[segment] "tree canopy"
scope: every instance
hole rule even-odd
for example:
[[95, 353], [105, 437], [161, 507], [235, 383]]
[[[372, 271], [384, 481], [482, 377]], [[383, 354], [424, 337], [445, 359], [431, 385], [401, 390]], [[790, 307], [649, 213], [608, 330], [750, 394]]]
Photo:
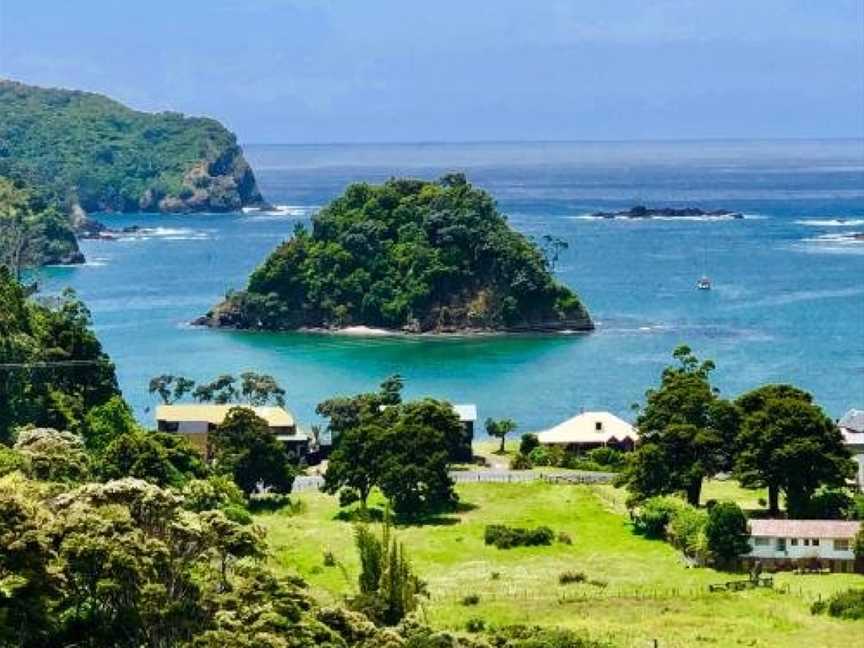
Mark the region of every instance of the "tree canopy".
[[27, 298], [24, 289], [4, 268], [0, 267], [0, 400], [0, 442], [9, 443], [13, 429], [18, 426], [30, 424], [78, 433], [87, 439], [90, 433], [86, 414], [94, 407], [105, 404], [118, 393], [114, 366], [89, 327], [91, 315], [71, 290], [64, 292], [60, 297], [36, 301]]
[[354, 184], [313, 218], [311, 233], [300, 227], [251, 275], [247, 291], [234, 293], [203, 320], [210, 325], [268, 329], [293, 329], [301, 327], [337, 327], [360, 324], [413, 331], [476, 329], [587, 329], [593, 325], [577, 295], [554, 279], [551, 268], [563, 246], [553, 246], [550, 258], [528, 238], [510, 228], [489, 194], [472, 187], [461, 174], [450, 174], [436, 182], [408, 179], [392, 179], [382, 185]]
[[730, 441], [734, 439], [737, 422], [730, 405], [718, 398], [710, 383], [710, 374], [715, 365], [710, 361], [700, 362], [689, 347], [681, 345], [672, 353], [678, 364], [667, 367], [662, 373], [660, 386], [647, 392], [647, 402], [636, 423], [640, 433], [640, 446], [633, 454], [630, 464], [619, 480], [628, 485], [632, 496], [636, 499], [684, 491], [691, 505], [698, 506], [703, 478], [714, 474], [729, 464]]
[[752, 488], [767, 487], [769, 491], [769, 508], [775, 514], [779, 508], [779, 493], [785, 494], [788, 512], [792, 517], [806, 515], [811, 497], [820, 486], [841, 487], [854, 473], [855, 467], [837, 426], [814, 402], [810, 394], [790, 385], [765, 385], [743, 395], [736, 400], [742, 419], [737, 455], [734, 466], [736, 475], [744, 486]]

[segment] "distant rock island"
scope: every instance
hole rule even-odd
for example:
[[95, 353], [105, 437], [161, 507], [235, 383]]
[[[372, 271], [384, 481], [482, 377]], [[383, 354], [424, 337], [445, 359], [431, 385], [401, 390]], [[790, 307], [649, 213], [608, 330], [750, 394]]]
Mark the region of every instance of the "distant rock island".
[[554, 263], [530, 239], [510, 228], [490, 195], [471, 186], [462, 174], [450, 174], [435, 182], [412, 179], [392, 179], [382, 185], [354, 184], [312, 218], [312, 231], [296, 226], [293, 237], [278, 247], [252, 274], [246, 290], [234, 292], [193, 324], [214, 327], [262, 330], [340, 330], [363, 327], [410, 333], [462, 333], [496, 331], [584, 331], [593, 329], [593, 322], [578, 296], [551, 274]]
[[214, 119], [188, 117], [172, 112], [154, 114], [136, 111], [106, 97], [94, 93], [36, 87], [0, 79], [0, 175], [26, 182], [45, 198], [80, 219], [80, 212], [106, 211], [125, 212], [148, 212], [236, 211], [245, 206], [265, 206], [254, 176], [233, 134]]
[[706, 210], [691, 207], [683, 208], [649, 208], [638, 204], [628, 210], [609, 212], [595, 212], [591, 215], [598, 218], [617, 219], [627, 219], [700, 218], [744, 219], [741, 213], [723, 209], [713, 210]]

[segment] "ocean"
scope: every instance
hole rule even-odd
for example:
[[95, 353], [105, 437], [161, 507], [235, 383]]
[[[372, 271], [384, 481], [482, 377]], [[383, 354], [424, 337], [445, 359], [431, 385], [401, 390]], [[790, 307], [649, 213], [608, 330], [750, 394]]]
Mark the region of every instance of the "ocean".
[[[370, 390], [393, 372], [405, 377], [407, 397], [431, 396], [478, 406], [479, 418], [513, 417], [522, 432], [540, 430], [585, 410], [602, 409], [633, 419], [632, 404], [642, 402], [678, 344], [685, 343], [718, 366], [712, 378], [723, 396], [732, 397], [767, 382], [788, 382], [804, 387], [835, 418], [851, 407], [864, 407], [864, 242], [849, 240], [849, 233], [864, 232], [864, 142], [857, 140], [806, 141], [606, 142], [359, 145], [251, 145], [244, 147], [266, 198], [280, 209], [268, 214], [94, 215], [115, 229], [136, 224], [148, 229], [142, 234], [116, 241], [83, 241], [87, 265], [42, 270], [47, 293], [70, 285], [88, 303], [99, 338], [116, 363], [122, 391], [143, 423], [152, 425], [155, 399], [146, 392], [150, 377], [167, 372], [200, 380], [251, 370], [273, 374], [287, 390], [287, 404], [304, 424], [317, 422], [314, 406], [324, 398]], [[355, 181], [379, 182], [396, 175], [433, 179], [449, 171], [464, 171], [472, 183], [491, 192], [514, 228], [537, 238], [550, 233], [570, 244], [557, 265], [557, 276], [580, 294], [598, 325], [592, 334], [461, 337], [349, 337], [319, 334], [204, 331], [187, 325], [234, 288], [242, 288], [250, 271], [300, 223]], [[747, 216], [743, 220], [607, 220], [590, 218], [592, 211], [630, 208], [635, 205], [736, 209]], [[694, 284], [703, 273], [712, 277], [712, 291], [698, 291]]]

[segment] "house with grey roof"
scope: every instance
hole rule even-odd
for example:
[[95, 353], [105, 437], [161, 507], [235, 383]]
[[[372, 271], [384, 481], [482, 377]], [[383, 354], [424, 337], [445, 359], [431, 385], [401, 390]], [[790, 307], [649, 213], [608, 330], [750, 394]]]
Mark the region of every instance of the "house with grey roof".
[[864, 410], [850, 409], [838, 422], [838, 426], [843, 436], [844, 442], [851, 453], [858, 466], [856, 481], [857, 486], [860, 490], [864, 490]]

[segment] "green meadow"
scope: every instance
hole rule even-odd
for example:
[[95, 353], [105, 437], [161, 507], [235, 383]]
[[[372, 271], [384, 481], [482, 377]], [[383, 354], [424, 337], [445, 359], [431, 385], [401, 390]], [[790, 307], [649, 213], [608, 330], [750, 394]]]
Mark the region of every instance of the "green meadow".
[[[397, 530], [421, 577], [428, 582], [430, 597], [424, 604], [425, 617], [432, 626], [462, 632], [469, 618], [480, 617], [489, 625], [524, 623], [565, 626], [587, 630], [594, 636], [608, 638], [623, 646], [675, 646], [749, 646], [818, 647], [864, 645], [862, 623], [810, 615], [809, 606], [817, 598], [851, 586], [864, 586], [864, 577], [853, 575], [777, 575], [775, 589], [732, 593], [708, 593], [708, 584], [745, 577], [687, 566], [678, 551], [662, 541], [648, 540], [633, 533], [624, 507], [625, 493], [610, 486], [575, 486], [532, 483], [459, 484], [460, 511], [420, 525], [399, 526]], [[335, 601], [354, 591], [358, 567], [350, 523], [340, 519], [337, 498], [317, 493], [297, 494], [295, 510], [259, 515], [256, 520], [267, 529], [274, 567], [283, 572], [302, 576], [322, 601]], [[484, 526], [497, 523], [520, 526], [546, 525], [573, 538], [570, 544], [500, 550], [483, 544]], [[758, 506], [759, 492], [744, 491], [731, 482], [708, 482], [704, 498], [736, 499], [746, 507]], [[566, 571], [583, 572], [590, 583], [559, 585], [559, 575]], [[465, 606], [461, 600], [472, 593], [480, 598], [476, 605]], [[324, 566], [324, 552], [333, 552], [337, 565]]]

